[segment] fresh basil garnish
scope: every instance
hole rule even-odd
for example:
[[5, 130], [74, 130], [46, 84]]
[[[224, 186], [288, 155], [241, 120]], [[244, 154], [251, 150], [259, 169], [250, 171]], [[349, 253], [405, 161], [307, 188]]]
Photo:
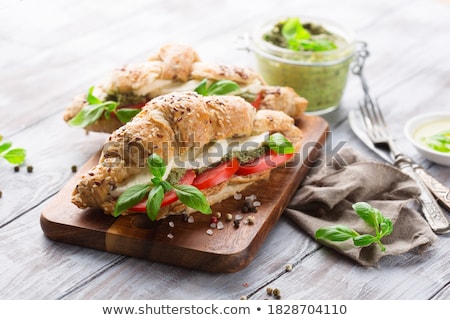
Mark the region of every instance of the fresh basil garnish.
[[136, 115], [141, 111], [140, 109], [128, 108], [118, 108], [119, 103], [115, 101], [103, 101], [97, 97], [93, 95], [94, 86], [89, 88], [86, 100], [88, 104], [82, 108], [79, 113], [76, 114], [75, 117], [68, 121], [69, 125], [76, 127], [85, 127], [94, 123], [103, 116], [109, 121], [111, 114], [115, 114], [119, 120], [123, 123], [127, 123]]
[[151, 187], [149, 184], [140, 184], [131, 187], [123, 192], [119, 197], [116, 202], [113, 215], [117, 218], [122, 212], [135, 205], [142, 201], [149, 191]]
[[391, 220], [383, 216], [380, 211], [369, 204], [365, 202], [356, 202], [352, 207], [358, 216], [374, 229], [376, 235], [366, 234], [360, 234], [356, 231], [346, 226], [339, 225], [324, 227], [317, 229], [315, 235], [316, 240], [320, 239], [339, 242], [352, 239], [355, 246], [362, 247], [368, 246], [374, 243], [378, 244], [383, 252], [386, 250], [381, 241], [382, 238], [392, 233], [393, 229], [393, 225]]
[[208, 202], [204, 194], [199, 190], [195, 187], [191, 185], [178, 185], [173, 187], [179, 200], [189, 207], [199, 211], [205, 214], [209, 214], [212, 212]]
[[276, 153], [279, 154], [291, 154], [295, 152], [295, 149], [291, 142], [285, 137], [280, 133], [274, 133], [269, 136], [268, 147]]
[[201, 95], [205, 96], [218, 95], [225, 95], [239, 90], [240, 89], [239, 85], [235, 82], [230, 80], [221, 80], [213, 82], [208, 86], [208, 79], [203, 79], [194, 90], [196, 92]]
[[313, 52], [333, 50], [337, 48], [336, 44], [332, 41], [328, 39], [320, 38], [313, 38], [310, 32], [306, 29], [304, 27], [298, 18], [288, 18], [281, 28], [281, 33], [288, 45], [288, 48], [295, 51], [315, 51]]
[[427, 146], [436, 151], [446, 153], [450, 152], [450, 131], [444, 131], [433, 135], [429, 137], [424, 138], [423, 141]]
[[176, 194], [181, 202], [187, 206], [206, 214], [208, 214], [212, 212], [205, 195], [199, 190], [193, 186], [189, 185], [172, 185], [163, 179], [166, 169], [166, 165], [163, 159], [155, 153], [148, 157], [147, 162], [149, 172], [154, 176], [148, 184], [144, 184], [133, 186], [128, 189], [117, 199], [114, 211], [114, 216], [116, 217], [126, 210], [132, 207], [142, 201], [147, 195], [146, 208], [147, 215], [152, 221], [156, 219], [166, 192], [174, 189]]

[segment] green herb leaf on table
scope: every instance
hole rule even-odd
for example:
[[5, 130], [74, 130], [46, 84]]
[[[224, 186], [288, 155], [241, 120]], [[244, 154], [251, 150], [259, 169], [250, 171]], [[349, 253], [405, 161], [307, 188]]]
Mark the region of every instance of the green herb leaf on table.
[[[0, 157], [2, 157], [7, 161], [12, 164], [18, 165], [22, 164], [25, 160], [26, 156], [26, 150], [22, 148], [15, 148], [11, 149], [12, 145], [13, 144], [9, 141], [6, 141], [0, 144]], [[0, 142], [3, 140], [3, 136], [0, 135]]]
[[365, 202], [356, 202], [352, 207], [358, 216], [365, 221], [368, 225], [374, 229], [376, 235], [368, 234], [360, 234], [356, 231], [348, 227], [339, 225], [323, 227], [316, 230], [315, 236], [316, 240], [321, 239], [331, 241], [343, 241], [352, 239], [355, 246], [361, 247], [368, 246], [374, 243], [379, 244], [381, 251], [385, 251], [386, 249], [380, 240], [393, 232], [393, 225], [391, 220], [383, 216], [378, 209]]
[[216, 81], [212, 83], [208, 86], [208, 79], [203, 79], [194, 90], [196, 92], [201, 95], [205, 96], [218, 95], [225, 95], [239, 90], [240, 89], [239, 85], [235, 82], [230, 80], [222, 80]]
[[283, 135], [280, 133], [274, 133], [269, 136], [269, 140], [268, 145], [271, 150], [278, 154], [291, 154], [295, 152], [295, 149], [291, 142]]

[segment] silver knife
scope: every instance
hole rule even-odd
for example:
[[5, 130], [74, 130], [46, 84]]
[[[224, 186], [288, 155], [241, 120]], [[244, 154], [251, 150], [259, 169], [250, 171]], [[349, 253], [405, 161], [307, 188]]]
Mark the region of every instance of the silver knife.
[[[423, 182], [436, 198], [443, 207], [450, 211], [450, 189], [446, 186], [440, 182], [427, 172], [426, 172], [424, 168], [413, 161], [412, 166], [417, 174], [421, 178]], [[353, 110], [349, 112], [348, 118], [350, 126], [352, 130], [359, 139], [371, 150], [382, 159], [391, 164], [394, 164], [394, 161], [390, 155], [388, 151], [385, 152], [381, 149], [374, 146], [370, 139], [365, 132], [357, 125], [363, 120], [358, 120], [358, 117]]]

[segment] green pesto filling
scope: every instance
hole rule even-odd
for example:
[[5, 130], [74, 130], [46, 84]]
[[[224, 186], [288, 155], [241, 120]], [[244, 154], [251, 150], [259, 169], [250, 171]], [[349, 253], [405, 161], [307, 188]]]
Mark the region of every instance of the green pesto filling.
[[185, 174], [187, 170], [183, 168], [173, 168], [169, 174], [166, 180], [166, 181], [172, 185], [177, 185], [180, 180]]
[[141, 103], [145, 102], [149, 100], [146, 96], [143, 96], [137, 95], [133, 93], [119, 93], [115, 92], [117, 93], [110, 93], [106, 96], [105, 101], [113, 101], [118, 102], [119, 107], [132, 105]]
[[269, 148], [265, 145], [261, 146], [261, 147], [251, 150], [236, 151], [232, 151], [232, 153], [225, 156], [225, 159], [228, 160], [233, 158], [237, 158], [238, 159], [240, 163], [246, 163], [258, 158], [262, 156], [267, 153], [268, 149]]

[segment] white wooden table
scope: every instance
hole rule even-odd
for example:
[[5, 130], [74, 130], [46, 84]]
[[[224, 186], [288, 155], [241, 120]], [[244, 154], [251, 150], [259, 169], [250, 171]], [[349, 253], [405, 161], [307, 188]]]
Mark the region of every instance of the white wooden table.
[[[74, 96], [96, 83], [112, 69], [126, 63], [143, 61], [151, 52], [167, 42], [182, 42], [192, 45], [205, 61], [254, 66], [255, 62], [251, 54], [236, 49], [234, 38], [251, 30], [262, 21], [288, 13], [300, 13], [342, 21], [355, 30], [358, 40], [367, 41], [371, 52], [366, 72], [373, 93], [377, 96], [393, 133], [403, 150], [428, 169], [446, 185], [450, 185], [450, 169], [422, 159], [405, 138], [402, 128], [409, 117], [427, 111], [450, 110], [450, 4], [449, 0], [357, 1], [226, 0], [221, 2], [202, 0], [192, 1], [157, 0], [147, 1], [56, 1], [1, 1], [0, 10], [0, 135], [28, 151], [26, 165], [33, 165], [33, 173], [28, 173], [25, 165], [18, 173], [5, 161], [0, 161], [0, 189], [3, 194], [0, 200], [0, 299], [238, 299], [244, 294], [250, 299], [266, 299], [266, 286], [277, 287], [282, 291], [282, 299], [450, 299], [450, 238], [442, 235], [438, 241], [422, 255], [412, 254], [384, 258], [378, 268], [365, 268], [318, 244], [282, 215], [251, 264], [241, 272], [226, 274], [211, 274], [52, 241], [44, 236], [39, 223], [40, 212], [72, 175], [71, 165], [81, 166], [98, 148], [106, 136], [68, 127], [62, 119], [64, 108]], [[347, 122], [347, 113], [356, 107], [362, 93], [357, 78], [351, 76], [341, 107], [336, 113], [325, 116], [331, 127], [327, 150], [331, 150], [343, 141], [367, 156], [375, 158], [353, 135]], [[286, 263], [294, 264], [292, 272], [283, 272]]]

